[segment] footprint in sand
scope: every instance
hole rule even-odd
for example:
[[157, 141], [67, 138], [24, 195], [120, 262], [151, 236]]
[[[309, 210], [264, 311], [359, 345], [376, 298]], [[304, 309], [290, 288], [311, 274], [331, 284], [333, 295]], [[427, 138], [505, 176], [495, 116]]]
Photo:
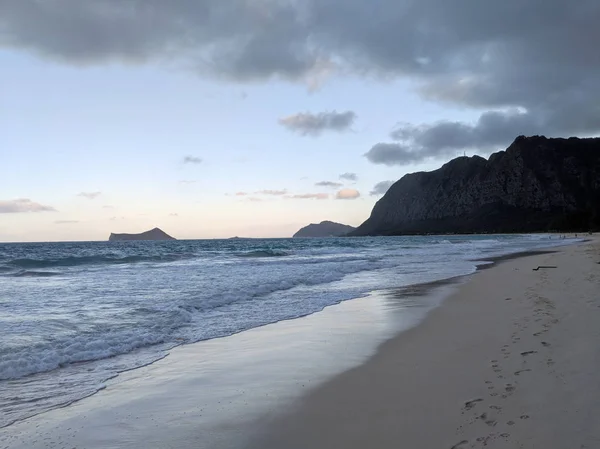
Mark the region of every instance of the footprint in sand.
[[507, 425], [511, 426], [515, 424], [515, 422], [511, 420], [512, 421], [508, 421], [507, 424]]
[[525, 369], [521, 370], [514, 372], [514, 375], [518, 376], [522, 373], [525, 372], [529, 372], [533, 370], [530, 369]]
[[535, 354], [538, 352], [534, 350], [532, 350], [530, 351], [521, 352], [522, 357], [523, 356], [527, 356], [530, 355]]
[[502, 410], [502, 407], [495, 405], [490, 405], [489, 408], [494, 410], [498, 410], [498, 411]]
[[497, 422], [494, 420], [487, 420], [489, 421], [485, 421], [485, 424], [491, 427], [492, 427], [496, 426]]
[[522, 415], [521, 414], [520, 419], [524, 420], [529, 419], [529, 415], [528, 415], [524, 414], [526, 415]]
[[505, 390], [507, 393], [511, 393], [515, 391], [516, 387], [514, 385], [510, 384], [506, 384]]
[[452, 446], [450, 449], [465, 449], [465, 445], [469, 444], [467, 440], [462, 440], [462, 441]]
[[542, 340], [541, 344], [546, 347], [552, 346], [551, 345], [551, 344], [547, 342], [543, 341]]
[[484, 400], [480, 398], [476, 398], [478, 399], [475, 399], [465, 402], [464, 409], [467, 410], [471, 410], [478, 402], [482, 402]]

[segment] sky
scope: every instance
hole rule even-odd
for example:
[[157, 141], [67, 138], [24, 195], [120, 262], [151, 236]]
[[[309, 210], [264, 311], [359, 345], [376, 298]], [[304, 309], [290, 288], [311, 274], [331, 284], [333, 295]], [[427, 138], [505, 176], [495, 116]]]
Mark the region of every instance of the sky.
[[411, 172], [435, 169], [456, 155], [488, 154], [507, 147], [518, 135], [593, 136], [600, 130], [600, 26], [600, 3], [595, 0], [508, 0], [501, 2], [466, 0], [189, 0], [0, 0], [0, 241], [106, 240], [111, 232], [141, 232], [157, 226], [177, 238], [288, 237], [307, 223], [331, 220], [357, 226], [368, 217], [373, 206], [394, 181]]

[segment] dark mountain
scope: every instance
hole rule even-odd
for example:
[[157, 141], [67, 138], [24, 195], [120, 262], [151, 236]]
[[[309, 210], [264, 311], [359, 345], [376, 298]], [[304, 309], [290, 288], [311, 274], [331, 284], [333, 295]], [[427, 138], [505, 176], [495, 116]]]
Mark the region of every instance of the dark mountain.
[[520, 136], [505, 150], [491, 155], [488, 160], [477, 156], [456, 158], [435, 171], [408, 174], [394, 184], [376, 204], [369, 219], [350, 235], [388, 235], [442, 233], [503, 233], [549, 231], [583, 231], [600, 229], [600, 138], [578, 139], [552, 139], [541, 136], [528, 137]]
[[127, 241], [150, 240], [176, 240], [158, 228], [153, 229], [139, 234], [117, 234], [111, 233], [108, 241]]
[[324, 221], [318, 224], [311, 224], [301, 229], [292, 236], [295, 238], [312, 237], [316, 238], [321, 237], [334, 237], [343, 236], [354, 230], [354, 227], [329, 221]]

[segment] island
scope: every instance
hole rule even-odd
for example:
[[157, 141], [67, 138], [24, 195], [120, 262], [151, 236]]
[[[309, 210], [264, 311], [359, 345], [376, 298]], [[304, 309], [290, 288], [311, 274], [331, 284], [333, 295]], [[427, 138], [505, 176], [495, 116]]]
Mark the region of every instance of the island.
[[435, 171], [407, 174], [395, 183], [375, 205], [369, 218], [349, 235], [357, 236], [378, 235], [443, 234], [560, 232], [580, 232], [600, 230], [600, 138], [547, 138], [543, 136], [519, 137], [505, 150], [493, 154], [487, 159], [479, 156], [455, 158]]
[[355, 229], [354, 227], [330, 221], [323, 221], [317, 224], [314, 223], [302, 228], [292, 236], [294, 238], [313, 238], [336, 237], [344, 236]]
[[155, 227], [154, 229], [144, 232], [137, 234], [119, 234], [111, 233], [109, 237], [109, 241], [154, 241], [173, 240], [177, 240], [170, 236], [160, 229]]

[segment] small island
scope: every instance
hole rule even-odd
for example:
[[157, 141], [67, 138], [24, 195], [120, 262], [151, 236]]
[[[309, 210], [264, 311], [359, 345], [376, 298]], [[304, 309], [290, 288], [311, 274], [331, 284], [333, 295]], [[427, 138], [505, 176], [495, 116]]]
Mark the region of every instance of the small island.
[[173, 240], [177, 240], [170, 236], [160, 229], [155, 227], [154, 229], [144, 232], [137, 234], [119, 234], [111, 233], [109, 237], [109, 241], [154, 241]]
[[356, 229], [354, 227], [330, 221], [323, 221], [317, 224], [314, 223], [302, 228], [298, 232], [293, 235], [293, 238], [313, 238], [336, 237], [343, 236]]

